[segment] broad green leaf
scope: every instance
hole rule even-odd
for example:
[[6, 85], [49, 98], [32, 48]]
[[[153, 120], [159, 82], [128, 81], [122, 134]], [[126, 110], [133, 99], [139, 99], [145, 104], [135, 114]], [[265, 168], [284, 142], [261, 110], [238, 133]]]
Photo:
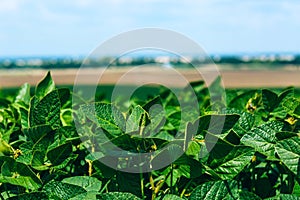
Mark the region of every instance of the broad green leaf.
[[12, 147], [5, 141], [0, 137], [0, 156], [5, 155], [9, 155], [13, 153]]
[[21, 124], [23, 129], [28, 128], [29, 128], [29, 111], [26, 109], [22, 107], [20, 107], [21, 120]]
[[63, 105], [67, 103], [68, 101], [69, 99], [70, 101], [70, 90], [67, 88], [61, 88], [57, 89], [58, 92], [61, 105], [63, 108]]
[[150, 112], [151, 108], [152, 107], [156, 105], [162, 105], [162, 102], [160, 96], [157, 96], [152, 99], [146, 102], [142, 107], [145, 111]]
[[72, 163], [73, 162], [75, 161], [78, 156], [78, 154], [72, 154], [69, 156], [59, 164], [54, 166], [53, 168], [57, 170], [62, 170], [66, 168], [68, 164]]
[[48, 94], [37, 103], [32, 104], [34, 105], [34, 106], [30, 108], [30, 125], [33, 126], [47, 124], [54, 128], [57, 128], [61, 126], [60, 117], [60, 110], [61, 106], [59, 93], [58, 90], [54, 90]]
[[170, 143], [172, 144], [168, 144], [167, 146], [160, 150], [155, 152], [156, 153], [152, 159], [151, 161], [151, 165], [156, 169], [164, 167], [176, 161], [179, 157], [183, 155], [184, 152], [181, 146], [174, 144]]
[[276, 144], [275, 149], [278, 155], [284, 164], [298, 177], [300, 177], [300, 137], [296, 136], [297, 137], [293, 137], [286, 139], [280, 141]]
[[8, 200], [36, 200], [34, 199], [43, 200], [48, 200], [49, 198], [45, 192], [33, 192], [31, 193], [26, 193], [16, 196], [8, 198]]
[[126, 122], [126, 133], [140, 133], [146, 125], [146, 119], [148, 114], [142, 107], [138, 105], [139, 106], [134, 107], [134, 108], [128, 118]]
[[141, 193], [141, 174], [137, 173], [131, 173], [121, 172], [117, 172], [116, 177], [116, 179], [118, 183], [118, 187], [120, 192], [126, 192], [139, 196]]
[[238, 199], [238, 191], [237, 182], [232, 180], [233, 181], [215, 181], [207, 182], [203, 184], [200, 185], [194, 189], [190, 197], [190, 200], [213, 200], [211, 199], [218, 200], [222, 200], [226, 198], [231, 199]]
[[236, 176], [244, 169], [246, 165], [248, 165], [253, 157], [255, 151], [251, 148], [242, 146], [235, 146], [229, 153], [229, 154], [222, 159], [218, 159], [216, 163], [212, 168], [223, 180], [233, 179]]
[[47, 75], [44, 77], [42, 81], [40, 81], [36, 87], [35, 94], [38, 98], [38, 99], [42, 99], [44, 97], [49, 93], [55, 89], [55, 85], [53, 80], [52, 79], [50, 71], [48, 71]]
[[239, 118], [239, 115], [235, 114], [231, 114], [229, 115], [209, 115], [201, 116], [199, 119], [199, 128], [197, 132], [200, 133], [205, 134], [206, 131], [215, 134], [221, 134], [226, 132], [232, 128], [235, 125]]
[[235, 125], [234, 124], [233, 130], [241, 137], [252, 129], [253, 125], [254, 125], [255, 119], [254, 115], [247, 112], [242, 111], [234, 109], [230, 109], [225, 111], [226, 114], [236, 114], [240, 115], [240, 117]]
[[30, 95], [30, 85], [27, 83], [26, 83], [22, 85], [17, 93], [16, 97], [15, 98], [15, 102], [19, 102], [21, 101], [28, 105], [30, 101], [31, 96]]
[[74, 197], [83, 193], [86, 193], [86, 190], [79, 186], [61, 182], [57, 181], [52, 181], [48, 183], [43, 187], [43, 191], [45, 191], [51, 199], [70, 199]]
[[270, 112], [274, 110], [274, 108], [278, 105], [279, 101], [278, 103], [278, 98], [277, 94], [269, 90], [265, 89], [263, 89], [262, 92], [262, 98], [263, 104], [265, 109]]
[[64, 183], [66, 183], [79, 186], [86, 190], [87, 191], [96, 191], [96, 192], [100, 191], [102, 184], [102, 182], [96, 178], [95, 177], [83, 176], [76, 176], [72, 177], [66, 178], [61, 181]]
[[166, 119], [165, 120], [166, 114], [164, 109], [162, 106], [163, 104], [160, 97], [158, 96], [147, 103], [142, 107], [148, 112], [150, 120], [150, 122], [147, 126], [145, 131], [145, 135], [148, 135], [153, 136], [159, 133], [165, 123]]
[[243, 111], [247, 111], [246, 105], [249, 100], [250, 99], [257, 94], [258, 91], [256, 90], [249, 90], [251, 91], [244, 92], [241, 94], [235, 97], [228, 105], [229, 108], [233, 108]]
[[294, 132], [285, 131], [281, 131], [281, 132], [276, 133], [276, 138], [279, 140], [287, 139], [293, 137], [298, 136], [298, 134]]
[[[213, 147], [210, 152], [209, 162], [208, 165], [221, 179], [225, 180], [232, 179], [242, 171], [247, 164], [249, 164], [254, 154], [254, 149], [250, 147], [244, 146], [235, 146], [228, 143], [219, 138], [213, 139], [214, 136], [211, 136], [209, 139], [215, 143]], [[205, 145], [209, 145], [209, 141], [207, 141]]]
[[178, 165], [178, 172], [180, 176], [183, 176], [187, 178], [196, 178], [202, 175], [205, 171], [205, 170], [202, 164], [198, 161], [192, 158], [191, 158], [185, 154], [182, 155], [182, 156], [175, 161], [173, 163], [176, 165]]
[[107, 192], [109, 193], [105, 193], [103, 194], [97, 195], [97, 199], [100, 200], [126, 200], [124, 199], [129, 200], [141, 200], [140, 198], [130, 193], [122, 192]]
[[35, 182], [32, 178], [27, 176], [13, 177], [9, 177], [0, 175], [0, 182], [4, 183], [8, 183], [14, 185], [21, 186], [27, 189], [34, 190], [38, 189], [41, 185], [40, 184]]
[[294, 195], [290, 194], [279, 194], [279, 195], [272, 197], [264, 199], [266, 200], [299, 200], [299, 196]]
[[101, 194], [99, 192], [91, 191], [87, 191], [89, 192], [82, 193], [78, 195], [76, 195], [76, 196], [69, 199], [70, 200], [95, 200], [97, 199], [97, 195]]
[[271, 113], [271, 115], [272, 115], [279, 118], [284, 119], [286, 117], [287, 113], [287, 112], [284, 106], [284, 103], [294, 96], [294, 89], [292, 88], [288, 88], [280, 94], [279, 95], [277, 102], [277, 104], [274, 109]]
[[167, 194], [167, 196], [166, 194], [162, 200], [185, 200], [176, 195], [171, 194]]
[[281, 131], [283, 127], [283, 123], [276, 121], [271, 121], [254, 128], [249, 132], [242, 137], [241, 142], [246, 145], [252, 147], [257, 151], [265, 155], [270, 156], [274, 156], [274, 146], [277, 140], [276, 137], [276, 133], [277, 133]]
[[[285, 100], [282, 104], [283, 108], [287, 111], [286, 112], [292, 116], [293, 116], [295, 111], [297, 108], [298, 106], [299, 108], [300, 103], [298, 99], [294, 97], [290, 98], [289, 98]], [[297, 117], [297, 113], [295, 113], [296, 115]]]
[[293, 194], [299, 196], [300, 196], [300, 184], [297, 182], [296, 181], [293, 189]]
[[25, 135], [27, 136], [29, 140], [30, 140], [34, 143], [38, 142], [41, 138], [48, 134], [53, 134], [53, 131], [50, 125], [38, 125], [40, 126], [36, 126], [29, 128], [27, 128], [23, 130]]
[[69, 141], [68, 143], [63, 144], [47, 152], [47, 156], [50, 161], [52, 164], [53, 165], [58, 165], [60, 164], [68, 158], [72, 152], [72, 145]]
[[16, 185], [21, 186], [27, 189], [34, 190], [35, 190], [41, 187], [42, 183], [41, 181], [33, 171], [26, 165], [22, 163], [16, 161], [12, 158], [8, 157], [1, 157], [0, 155], [0, 164], [3, 163], [1, 167], [0, 182], [5, 183], [9, 183], [13, 185]]
[[124, 133], [125, 129], [125, 125], [126, 123], [123, 115], [116, 107], [111, 104], [101, 103], [96, 103], [94, 104], [89, 104], [81, 106], [81, 112], [86, 115], [87, 119], [88, 118], [97, 124], [103, 129], [109, 133], [112, 137], [115, 137], [120, 135]]
[[199, 159], [199, 154], [201, 147], [198, 143], [194, 141], [190, 141], [188, 145], [186, 152], [185, 150], [186, 155], [187, 155], [197, 160]]

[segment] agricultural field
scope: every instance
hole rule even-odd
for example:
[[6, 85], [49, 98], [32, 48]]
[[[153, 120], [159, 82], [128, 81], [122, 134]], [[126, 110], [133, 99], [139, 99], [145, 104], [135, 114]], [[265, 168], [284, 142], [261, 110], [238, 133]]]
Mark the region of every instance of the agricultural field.
[[218, 77], [208, 89], [202, 81], [195, 81], [178, 93], [163, 87], [146, 87], [152, 94], [144, 96], [142, 92], [137, 92], [128, 100], [120, 98], [110, 102], [111, 89], [101, 90], [89, 101], [73, 91], [72, 87], [62, 87], [55, 84], [49, 72], [36, 86], [25, 83], [16, 90], [1, 90], [0, 95], [0, 199], [9, 199], [151, 199], [187, 199], [191, 200], [202, 199], [300, 199], [300, 106], [299, 89], [291, 87], [276, 89], [227, 89], [223, 91]]

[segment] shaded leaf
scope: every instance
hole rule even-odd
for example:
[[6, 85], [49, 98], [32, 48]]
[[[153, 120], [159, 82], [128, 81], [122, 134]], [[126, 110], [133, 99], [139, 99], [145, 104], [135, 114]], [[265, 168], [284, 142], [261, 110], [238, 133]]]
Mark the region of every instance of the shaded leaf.
[[297, 137], [293, 137], [279, 141], [276, 145], [275, 148], [277, 153], [284, 164], [298, 177], [300, 177], [300, 137], [296, 136]]
[[72, 152], [72, 144], [69, 142], [68, 142], [48, 151], [47, 154], [48, 159], [49, 159], [53, 166], [54, 165], [58, 165], [60, 164], [68, 158]]

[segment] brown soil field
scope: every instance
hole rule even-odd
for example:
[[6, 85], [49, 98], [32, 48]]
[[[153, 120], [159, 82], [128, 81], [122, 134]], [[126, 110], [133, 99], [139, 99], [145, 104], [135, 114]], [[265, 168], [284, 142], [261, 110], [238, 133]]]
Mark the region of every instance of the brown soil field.
[[[273, 87], [280, 88], [290, 86], [300, 87], [300, 70], [227, 70], [216, 72], [205, 69], [201, 71], [186, 69], [178, 70], [172, 70], [160, 68], [141, 68], [137, 69], [129, 68], [111, 68], [106, 70], [102, 69], [73, 69], [51, 70], [51, 73], [56, 84], [59, 85], [87, 84], [87, 85], [104, 84], [128, 84], [139, 85], [152, 83], [165, 85], [168, 86], [180, 87], [186, 85], [187, 82], [201, 80], [205, 79], [206, 83], [208, 84], [219, 75], [221, 76], [225, 88], [250, 88]], [[26, 82], [32, 85], [36, 85], [46, 74], [47, 70], [27, 70], [0, 70], [0, 88], [17, 87]]]

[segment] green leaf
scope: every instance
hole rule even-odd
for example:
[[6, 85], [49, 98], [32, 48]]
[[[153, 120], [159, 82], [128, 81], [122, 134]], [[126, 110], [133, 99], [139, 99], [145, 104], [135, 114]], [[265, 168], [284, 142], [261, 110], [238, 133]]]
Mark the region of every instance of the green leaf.
[[242, 146], [236, 146], [238, 147], [234, 147], [232, 151], [225, 157], [223, 159], [219, 159], [216, 165], [218, 165], [213, 167], [213, 169], [223, 180], [232, 179], [240, 173], [244, 169], [246, 165], [248, 165], [253, 157], [255, 151], [251, 148]]
[[76, 176], [72, 177], [66, 178], [61, 181], [64, 183], [66, 183], [79, 186], [89, 192], [90, 191], [96, 191], [96, 192], [100, 191], [102, 184], [102, 182], [96, 178], [95, 177], [83, 176]]
[[300, 196], [300, 184], [297, 182], [296, 181], [293, 189], [293, 194], [299, 196]]
[[251, 130], [254, 125], [255, 121], [255, 119], [254, 115], [250, 114], [250, 113], [234, 109], [230, 109], [225, 111], [226, 114], [236, 114], [240, 115], [240, 117], [235, 125], [234, 124], [233, 130], [241, 137]]
[[170, 143], [172, 144], [168, 144], [166, 147], [161, 150], [154, 152], [156, 153], [154, 157], [152, 158], [151, 163], [152, 167], [157, 169], [158, 168], [164, 167], [176, 161], [184, 152], [181, 146], [174, 144]]
[[[212, 150], [211, 150], [209, 159], [210, 161], [208, 165], [210, 168], [214, 170], [214, 173], [217, 173], [220, 178], [224, 180], [232, 179], [240, 173], [244, 168], [247, 164], [249, 164], [254, 154], [254, 149], [246, 146], [234, 146], [224, 141], [219, 138], [217, 142], [215, 144]], [[213, 142], [217, 140], [211, 138]]]
[[28, 128], [29, 128], [29, 111], [26, 109], [22, 107], [20, 107], [21, 120], [21, 124], [23, 129]]
[[198, 199], [205, 200], [212, 200], [210, 199], [218, 200], [222, 200], [226, 198], [233, 199], [238, 199], [238, 191], [237, 182], [235, 181], [211, 181], [200, 185], [194, 189], [190, 197], [190, 200], [200, 200]]
[[127, 192], [137, 196], [141, 194], [141, 175], [138, 173], [134, 173], [118, 172], [116, 176], [116, 178], [118, 185], [119, 190], [117, 191], [123, 192]]
[[68, 143], [63, 144], [47, 152], [47, 156], [50, 161], [52, 164], [53, 165], [58, 165], [60, 164], [68, 158], [72, 152], [72, 145], [69, 141]]
[[43, 200], [47, 200], [49, 199], [46, 193], [44, 192], [34, 192], [30, 193], [26, 193], [16, 196], [8, 198], [8, 200], [37, 200], [35, 199]]
[[282, 162], [298, 177], [300, 177], [300, 137], [296, 136], [297, 137], [293, 137], [286, 139], [280, 141], [276, 144], [275, 149]]
[[148, 114], [142, 107], [138, 105], [139, 106], [134, 107], [134, 108], [128, 118], [126, 122], [126, 133], [139, 133], [146, 125], [146, 119]]
[[76, 195], [75, 197], [70, 198], [70, 200], [95, 200], [97, 199], [97, 195], [101, 194], [99, 192], [91, 191], [87, 191], [89, 192], [78, 194], [80, 195]]
[[167, 196], [166, 194], [162, 200], [183, 200], [183, 199], [176, 195], [171, 194], [167, 194]]
[[87, 192], [83, 188], [76, 185], [74, 185], [57, 181], [51, 181], [44, 186], [43, 189], [48, 195], [51, 199], [58, 199], [56, 198], [63, 199], [70, 199], [76, 196]]
[[194, 141], [190, 141], [188, 145], [188, 147], [185, 153], [189, 156], [192, 157], [197, 160], [199, 159], [199, 154], [201, 147], [198, 143]]
[[166, 120], [165, 117], [166, 114], [163, 107], [162, 106], [163, 104], [160, 97], [158, 96], [147, 103], [142, 107], [147, 111], [149, 116], [150, 122], [147, 126], [145, 131], [145, 135], [148, 135], [153, 136], [159, 133], [159, 132], [162, 128]]
[[265, 89], [263, 89], [262, 92], [262, 98], [263, 104], [265, 109], [270, 112], [274, 110], [274, 109], [278, 104], [278, 98], [277, 94], [269, 90]]
[[100, 200], [126, 200], [124, 199], [129, 200], [141, 200], [140, 198], [130, 193], [122, 192], [108, 192], [108, 193], [97, 195], [97, 199]]
[[61, 105], [63, 108], [63, 105], [67, 103], [68, 101], [69, 99], [70, 101], [70, 90], [67, 88], [61, 88], [57, 89], [58, 92]]
[[38, 98], [38, 99], [42, 99], [44, 97], [49, 93], [55, 89], [55, 85], [53, 80], [52, 79], [50, 71], [48, 71], [47, 75], [44, 77], [42, 81], [40, 81], [36, 87], [35, 94]]
[[239, 118], [239, 115], [235, 114], [230, 114], [232, 115], [209, 115], [201, 116], [199, 119], [199, 128], [197, 132], [200, 133], [206, 133], [206, 131], [215, 134], [221, 134], [226, 132], [232, 128], [235, 125]]
[[205, 170], [202, 164], [198, 161], [192, 158], [191, 158], [185, 154], [184, 154], [174, 162], [174, 164], [179, 166], [178, 169], [179, 174], [180, 176], [184, 176], [187, 178], [196, 178], [202, 175], [205, 171]]
[[18, 162], [16, 162], [13, 158], [7, 157], [1, 157], [0, 155], [0, 164], [3, 163], [1, 167], [0, 182], [5, 183], [9, 183], [13, 185], [16, 185], [21, 186], [27, 189], [34, 190], [35, 190], [41, 187], [42, 183], [41, 181], [31, 169], [26, 165], [22, 163]]
[[27, 128], [23, 130], [25, 135], [27, 136], [29, 140], [30, 140], [34, 143], [38, 142], [41, 138], [48, 134], [51, 134], [52, 130], [53, 131], [50, 125], [38, 125], [40, 126], [36, 126], [29, 128]]
[[88, 104], [81, 106], [81, 111], [84, 115], [95, 123], [99, 125], [102, 129], [106, 130], [112, 137], [115, 137], [120, 135], [124, 133], [125, 129], [125, 125], [126, 123], [123, 115], [116, 107], [111, 104], [103, 103], [97, 103], [93, 104]]
[[22, 85], [17, 93], [16, 97], [15, 98], [15, 102], [19, 102], [21, 101], [25, 103], [25, 104], [29, 104], [31, 96], [30, 95], [30, 85], [27, 83], [26, 83]]
[[258, 91], [256, 90], [249, 90], [251, 91], [244, 92], [241, 94], [235, 97], [228, 105], [229, 108], [233, 108], [243, 111], [247, 111], [246, 107], [247, 103], [249, 100], [250, 99], [257, 94]]
[[256, 127], [242, 137], [241, 142], [246, 145], [252, 147], [257, 151], [267, 156], [274, 156], [274, 146], [277, 140], [276, 137], [276, 133], [281, 131], [283, 127], [283, 123], [276, 121], [271, 121]]
[[61, 107], [60, 98], [58, 90], [54, 90], [48, 94], [38, 102], [37, 103], [35, 99], [30, 100], [35, 102], [30, 105], [34, 105], [30, 107], [30, 126], [34, 126], [46, 124], [51, 125], [51, 127], [56, 128], [60, 127], [61, 126], [60, 117], [60, 111]]
[[279, 118], [284, 119], [286, 117], [287, 113], [287, 112], [284, 106], [284, 103], [294, 96], [294, 89], [292, 88], [288, 88], [280, 94], [279, 95], [277, 102], [277, 104], [274, 109], [271, 113], [271, 115], [272, 115]]

